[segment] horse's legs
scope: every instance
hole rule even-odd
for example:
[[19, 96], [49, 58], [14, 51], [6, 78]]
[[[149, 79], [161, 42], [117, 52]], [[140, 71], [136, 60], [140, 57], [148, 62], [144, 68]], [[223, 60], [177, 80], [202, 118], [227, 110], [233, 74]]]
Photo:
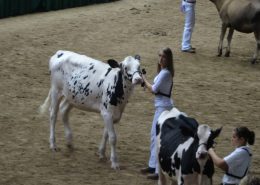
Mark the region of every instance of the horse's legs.
[[66, 99], [63, 99], [60, 105], [60, 111], [61, 115], [65, 130], [65, 135], [67, 142], [67, 146], [72, 149], [73, 148], [72, 141], [72, 133], [71, 129], [69, 125], [69, 112], [72, 108], [72, 107], [68, 102]]
[[232, 38], [234, 31], [234, 29], [230, 27], [229, 30], [229, 32], [227, 38], [227, 48], [225, 53], [225, 57], [229, 57], [230, 55], [230, 47]]
[[254, 33], [256, 41], [256, 48], [255, 52], [251, 61], [252, 64], [256, 63], [260, 50], [260, 24], [256, 26], [258, 27], [257, 28]]
[[216, 56], [221, 56], [222, 54], [223, 41], [226, 31], [227, 27], [223, 22], [222, 24], [221, 31], [219, 43], [218, 48], [218, 55]]

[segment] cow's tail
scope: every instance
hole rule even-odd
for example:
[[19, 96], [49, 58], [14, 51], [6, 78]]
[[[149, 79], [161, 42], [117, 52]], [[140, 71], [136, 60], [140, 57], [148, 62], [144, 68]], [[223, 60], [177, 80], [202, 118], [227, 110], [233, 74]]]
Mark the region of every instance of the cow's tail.
[[46, 112], [50, 105], [50, 100], [51, 90], [50, 88], [48, 95], [45, 100], [43, 104], [40, 106], [38, 110], [39, 114], [43, 115], [45, 112], [46, 114]]

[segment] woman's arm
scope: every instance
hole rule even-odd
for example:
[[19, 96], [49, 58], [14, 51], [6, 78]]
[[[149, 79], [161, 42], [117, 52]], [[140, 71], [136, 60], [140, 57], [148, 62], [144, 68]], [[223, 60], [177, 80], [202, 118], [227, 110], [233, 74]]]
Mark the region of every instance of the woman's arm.
[[208, 151], [209, 154], [213, 161], [215, 165], [226, 172], [227, 172], [229, 167], [228, 166], [224, 159], [223, 159], [218, 156], [217, 155], [213, 149], [211, 147]]
[[147, 80], [144, 74], [143, 77], [142, 75], [145, 85], [145, 86], [151, 93], [155, 93], [152, 91], [152, 86]]

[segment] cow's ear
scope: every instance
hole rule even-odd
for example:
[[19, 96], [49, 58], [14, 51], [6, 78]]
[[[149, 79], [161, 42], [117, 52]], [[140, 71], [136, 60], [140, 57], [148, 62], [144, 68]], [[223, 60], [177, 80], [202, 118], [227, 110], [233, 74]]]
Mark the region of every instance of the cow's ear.
[[214, 138], [218, 137], [221, 131], [222, 131], [222, 127], [219, 128], [214, 131], [212, 131], [212, 137]]
[[114, 68], [118, 68], [119, 66], [118, 62], [113, 59], [109, 59], [108, 61], [107, 59], [107, 63], [111, 66], [110, 67]]
[[140, 61], [141, 59], [140, 55], [135, 55], [135, 57], [134, 58]]

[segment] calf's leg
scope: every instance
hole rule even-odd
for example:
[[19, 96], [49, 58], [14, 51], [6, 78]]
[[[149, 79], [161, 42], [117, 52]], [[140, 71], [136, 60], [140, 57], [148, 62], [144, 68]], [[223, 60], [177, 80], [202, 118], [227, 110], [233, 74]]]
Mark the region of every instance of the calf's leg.
[[104, 128], [102, 139], [100, 144], [98, 153], [99, 155], [100, 160], [106, 160], [106, 156], [105, 153], [106, 149], [106, 145], [108, 138], [108, 133], [106, 125]]
[[167, 180], [165, 176], [162, 171], [161, 167], [159, 167], [159, 176], [158, 185], [167, 185]]
[[119, 165], [116, 151], [116, 147], [117, 137], [114, 128], [112, 114], [108, 113], [101, 113], [103, 117], [106, 129], [107, 129], [108, 136], [109, 142], [111, 149], [111, 154], [110, 158], [111, 162], [111, 168], [115, 169], [119, 169]]
[[65, 130], [65, 135], [67, 142], [67, 144], [68, 148], [73, 149], [72, 138], [72, 133], [69, 123], [69, 113], [72, 108], [72, 107], [66, 99], [63, 99], [60, 105], [60, 111], [61, 115]]
[[57, 151], [56, 141], [55, 136], [55, 126], [57, 118], [57, 114], [59, 107], [60, 100], [61, 96], [59, 94], [57, 89], [52, 88], [51, 91], [51, 97], [50, 114], [50, 146], [51, 150], [56, 151]]

